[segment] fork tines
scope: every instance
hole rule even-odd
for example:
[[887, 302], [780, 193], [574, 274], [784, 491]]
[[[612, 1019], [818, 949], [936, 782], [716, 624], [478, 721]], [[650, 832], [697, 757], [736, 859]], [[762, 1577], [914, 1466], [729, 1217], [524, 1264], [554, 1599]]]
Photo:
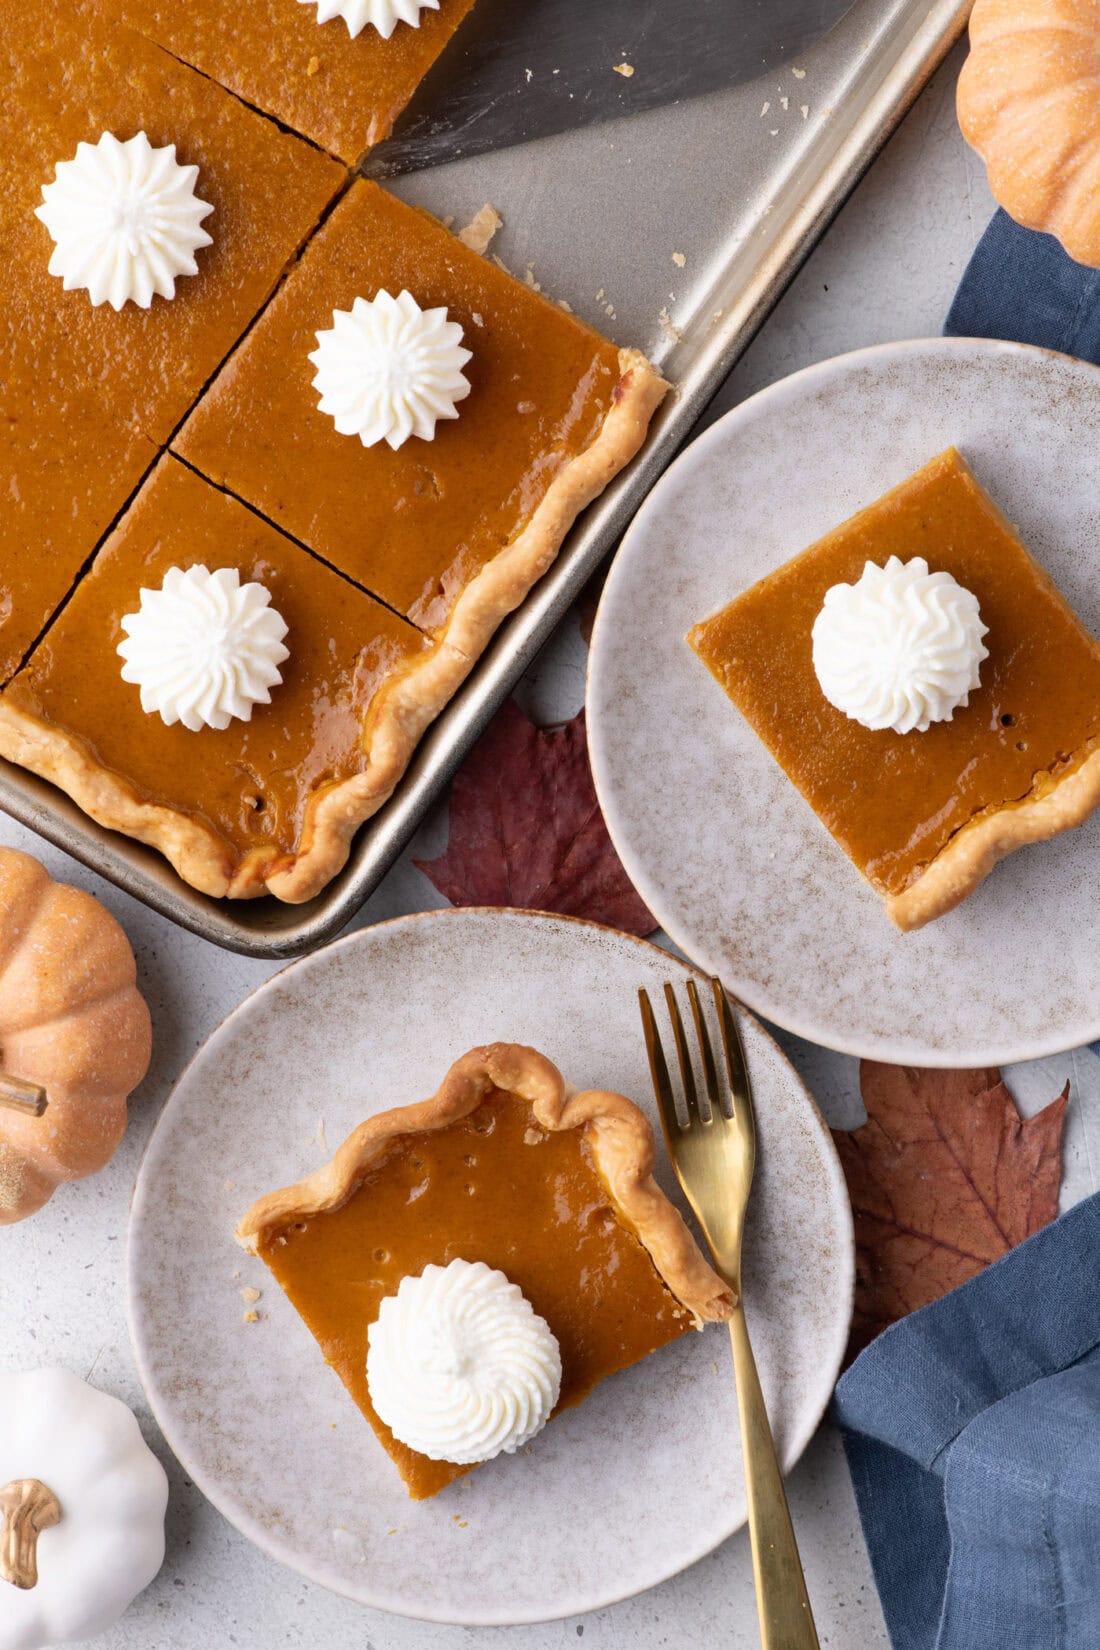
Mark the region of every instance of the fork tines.
[[[710, 1034], [695, 980], [689, 977], [686, 989], [694, 1027], [708, 1109], [701, 1108], [694, 1064], [674, 986], [666, 982], [664, 990], [677, 1056], [687, 1118], [686, 1128], [732, 1117], [751, 1127], [751, 1100], [740, 1033], [723, 987], [717, 978], [712, 978], [711, 985], [722, 1044], [725, 1084], [721, 1083]], [[640, 989], [639, 1000], [654, 1089], [666, 1128], [685, 1129], [676, 1109], [675, 1093], [653, 1009], [647, 991]]]

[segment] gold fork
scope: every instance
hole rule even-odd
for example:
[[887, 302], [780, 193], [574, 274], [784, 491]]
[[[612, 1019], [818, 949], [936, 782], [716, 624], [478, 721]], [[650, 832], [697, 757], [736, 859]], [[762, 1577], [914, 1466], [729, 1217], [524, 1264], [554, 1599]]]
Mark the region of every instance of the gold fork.
[[711, 980], [724, 1057], [727, 1098], [725, 1102], [709, 1033], [694, 980], [686, 984], [708, 1104], [706, 1112], [700, 1105], [691, 1055], [673, 986], [664, 987], [677, 1055], [688, 1122], [681, 1122], [653, 1010], [646, 990], [638, 993], [653, 1084], [669, 1154], [681, 1186], [709, 1244], [717, 1268], [733, 1292], [735, 1308], [729, 1325], [743, 1450], [756, 1597], [763, 1650], [820, 1650], [744, 1311], [741, 1282], [742, 1236], [755, 1162], [755, 1121], [750, 1085], [738, 1027], [720, 980]]

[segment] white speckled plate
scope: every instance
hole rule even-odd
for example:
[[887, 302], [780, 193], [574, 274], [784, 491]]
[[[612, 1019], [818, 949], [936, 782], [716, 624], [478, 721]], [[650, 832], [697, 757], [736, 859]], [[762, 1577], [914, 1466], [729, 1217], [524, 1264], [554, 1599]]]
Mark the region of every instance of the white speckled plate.
[[[400, 920], [355, 934], [284, 970], [236, 1009], [200, 1051], [170, 1098], [147, 1151], [134, 1198], [129, 1247], [129, 1305], [135, 1352], [152, 1408], [171, 1446], [201, 1489], [238, 1528], [283, 1563], [360, 1602], [424, 1619], [467, 1624], [525, 1623], [592, 1609], [651, 1586], [699, 1558], [745, 1521], [728, 1338], [719, 1327], [687, 1336], [605, 1384], [546, 1429], [526, 1456], [497, 1459], [426, 1504], [409, 1503], [392, 1465], [265, 1267], [236, 1248], [232, 1227], [253, 1198], [314, 1168], [366, 1114], [433, 1093], [451, 1060], [478, 1043], [499, 1039], [534, 1043], [578, 1082], [625, 1091], [651, 1111], [635, 990], [686, 974], [683, 965], [647, 944], [589, 924], [521, 913], [448, 911]], [[846, 1191], [828, 1131], [795, 1073], [766, 1033], [746, 1020], [747, 1052], [758, 1104], [761, 1152], [747, 1247], [747, 1308], [783, 1461], [793, 1465], [815, 1429], [835, 1382], [850, 1318], [854, 1252]], [[261, 1287], [258, 1323], [244, 1324], [241, 1288]]]
[[639, 891], [679, 946], [755, 1011], [817, 1044], [894, 1063], [978, 1066], [1024, 1061], [1100, 1037], [1100, 813], [1075, 832], [1011, 855], [959, 909], [910, 936], [894, 931], [875, 896], [683, 640], [692, 625], [953, 443], [960, 448], [1090, 629], [1100, 634], [1100, 371], [1089, 365], [1022, 345], [938, 338], [869, 349], [802, 371], [758, 394], [723, 417], [684, 453], [656, 486], [629, 530], [606, 584], [594, 632], [588, 695], [590, 745], [599, 796], [617, 847]]

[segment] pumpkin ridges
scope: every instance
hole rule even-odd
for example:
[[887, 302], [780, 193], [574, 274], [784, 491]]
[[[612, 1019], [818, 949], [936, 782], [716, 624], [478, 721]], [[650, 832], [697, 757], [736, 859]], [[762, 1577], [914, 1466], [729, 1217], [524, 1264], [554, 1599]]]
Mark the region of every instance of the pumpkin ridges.
[[[44, 899], [33, 928], [25, 933], [25, 944], [11, 959], [0, 977], [0, 1041], [13, 1031], [31, 1028], [93, 1004], [136, 981], [136, 962], [120, 925], [90, 894], [68, 885], [54, 884]], [[54, 960], [50, 954], [55, 948], [59, 956]]]
[[1094, 135], [1086, 135], [1065, 151], [1059, 168], [1049, 181], [1046, 210], [1034, 215], [1038, 220], [1026, 228], [1040, 228], [1047, 234], [1052, 234], [1064, 244], [1095, 237], [1100, 245], [1100, 192], [1097, 187], [1100, 170], [1100, 145]]
[[977, 0], [974, 10], [977, 14], [977, 27], [980, 32], [987, 26], [987, 19], [1000, 20], [1015, 20], [1021, 31], [1034, 27], [1069, 28], [1087, 30], [1094, 27], [1096, 22], [1096, 0]]
[[1039, 33], [1080, 36], [1084, 41], [1095, 35], [1095, 24], [1067, 19], [1045, 18], [1030, 23], [1021, 21], [1014, 6], [1014, 0], [1007, 0], [1000, 16], [991, 17], [987, 6], [977, 13], [977, 22], [972, 14], [969, 32], [971, 48], [995, 44], [1007, 38], [1028, 37]]
[[1023, 109], [1005, 112], [998, 117], [996, 139], [1002, 146], [1006, 140], [1010, 142], [1013, 158], [1010, 166], [999, 160], [992, 142], [986, 162], [993, 193], [1011, 192], [1013, 199], [1013, 216], [1028, 227], [1041, 227], [1057, 209], [1067, 187], [1068, 176], [1082, 155], [1092, 147], [1091, 140], [1074, 137], [1066, 125], [1063, 147], [1055, 158], [1050, 155], [1049, 127], [1051, 115], [1065, 102], [1065, 92], [1058, 92], [1031, 101]]
[[[25, 1027], [3, 1038], [5, 1066], [18, 1075], [24, 1067], [35, 1072], [35, 1079], [51, 1094], [56, 1087], [79, 1087], [89, 1099], [107, 1098], [120, 1092], [129, 1094], [141, 1080], [148, 1066], [151, 1049], [151, 1025], [147, 1007], [132, 988], [124, 988], [94, 1006], [46, 1024]], [[103, 1050], [109, 1050], [109, 1069], [104, 1069]]]
[[52, 884], [52, 880], [42, 865], [27, 854], [13, 849], [0, 853], [0, 981], [11, 959], [17, 952], [25, 934], [33, 925]]
[[0, 1058], [10, 1073], [46, 1089], [49, 1104], [41, 1118], [0, 1107], [0, 1225], [24, 1218], [45, 1204], [58, 1183], [94, 1172], [109, 1160], [125, 1131], [127, 1096], [147, 1070], [151, 1044], [149, 1012], [136, 984], [136, 963], [124, 932], [113, 916], [88, 893], [54, 882], [31, 857], [0, 848], [0, 1015]]
[[[68, 1090], [60, 1090], [52, 1101], [47, 1116], [40, 1120], [30, 1120], [40, 1133], [23, 1138], [25, 1160], [53, 1183], [51, 1190], [59, 1184], [95, 1173], [109, 1162], [125, 1133], [127, 1118], [126, 1095], [117, 1092], [103, 1100], [97, 1100], [91, 1116], [80, 1095]], [[52, 1113], [52, 1133], [41, 1132]]]
[[972, 54], [960, 72], [959, 88], [960, 96], [959, 119], [965, 137], [977, 126], [1008, 117], [1030, 118], [1032, 101], [1050, 98], [1059, 101], [1077, 89], [1084, 95], [1095, 82], [1100, 64], [1080, 63], [1068, 74], [1064, 54], [1039, 52], [1014, 41], [998, 52], [995, 68]]
[[970, 27], [971, 51], [959, 78], [957, 104], [962, 133], [985, 160], [992, 192], [1004, 209], [1025, 226], [1056, 235], [1071, 255], [1093, 266], [1100, 264], [1100, 223], [1090, 189], [1094, 154], [1100, 151], [1100, 0], [975, 0]]

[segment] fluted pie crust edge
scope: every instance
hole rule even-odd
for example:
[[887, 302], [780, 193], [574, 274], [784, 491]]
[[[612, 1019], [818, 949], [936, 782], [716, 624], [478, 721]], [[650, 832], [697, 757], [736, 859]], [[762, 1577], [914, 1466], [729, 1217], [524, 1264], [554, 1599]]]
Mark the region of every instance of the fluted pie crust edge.
[[1089, 740], [1081, 759], [1030, 797], [986, 811], [966, 823], [906, 890], [885, 897], [886, 912], [898, 928], [906, 932], [915, 930], [958, 906], [973, 892], [999, 862], [1017, 849], [1052, 838], [1083, 823], [1100, 805], [1100, 740]]
[[313, 793], [308, 800], [301, 837], [293, 854], [264, 846], [238, 856], [219, 834], [196, 816], [143, 799], [123, 776], [101, 764], [84, 740], [0, 697], [0, 755], [58, 786], [93, 820], [159, 850], [186, 883], [213, 897], [247, 898], [269, 893], [286, 903], [301, 903], [317, 895], [346, 863], [355, 831], [391, 797], [425, 731], [457, 691], [503, 620], [515, 609], [550, 566], [575, 518], [636, 455], [668, 386], [639, 351], [619, 350], [620, 375], [610, 408], [595, 439], [558, 473], [521, 533], [482, 568], [457, 597], [447, 623], [431, 647], [396, 669], [375, 692], [364, 721], [365, 768], [350, 777]]
[[633, 1102], [614, 1091], [573, 1089], [551, 1061], [533, 1049], [515, 1044], [498, 1043], [473, 1049], [454, 1062], [434, 1097], [380, 1113], [359, 1124], [329, 1161], [297, 1184], [269, 1193], [252, 1204], [236, 1229], [237, 1241], [254, 1254], [265, 1236], [303, 1219], [341, 1207], [354, 1195], [370, 1168], [379, 1162], [395, 1139], [412, 1134], [440, 1130], [469, 1116], [493, 1090], [501, 1090], [529, 1104], [538, 1126], [551, 1132], [584, 1127], [596, 1166], [620, 1218], [641, 1242], [671, 1293], [698, 1321], [728, 1321], [736, 1304], [731, 1290], [708, 1264], [682, 1218], [654, 1180], [655, 1144], [652, 1126]]

